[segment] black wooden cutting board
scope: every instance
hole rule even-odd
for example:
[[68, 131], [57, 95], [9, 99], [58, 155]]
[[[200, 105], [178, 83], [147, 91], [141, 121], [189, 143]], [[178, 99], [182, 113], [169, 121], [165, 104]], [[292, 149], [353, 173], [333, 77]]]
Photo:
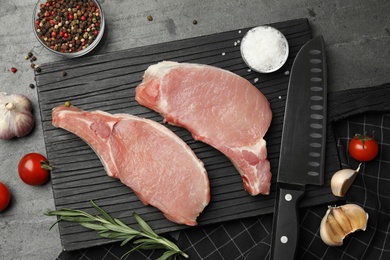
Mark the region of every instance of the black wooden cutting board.
[[[51, 123], [51, 109], [67, 101], [84, 110], [103, 110], [110, 113], [128, 113], [155, 120], [162, 123], [162, 117], [150, 110], [139, 105], [134, 99], [136, 86], [141, 82], [143, 73], [149, 65], [165, 60], [206, 64], [212, 65], [229, 70], [247, 79], [262, 91], [269, 100], [273, 114], [273, 120], [266, 137], [269, 159], [274, 182], [277, 169], [285, 100], [291, 66], [298, 51], [311, 37], [310, 25], [305, 18], [289, 21], [272, 24], [287, 37], [290, 47], [290, 55], [286, 65], [277, 72], [265, 75], [256, 73], [248, 69], [240, 56], [240, 41], [249, 28], [137, 48], [116, 52], [41, 65], [42, 72], [36, 74], [36, 80], [46, 148], [49, 162], [56, 167], [52, 172], [52, 184], [55, 203], [57, 209], [65, 207], [84, 210], [96, 214], [88, 201], [93, 200], [111, 215], [134, 227], [133, 211], [140, 215], [159, 233], [183, 229], [188, 227], [170, 222], [156, 209], [150, 206], [144, 206], [130, 189], [117, 180], [107, 176], [97, 156], [88, 145], [76, 136], [64, 130], [54, 128]], [[198, 219], [199, 225], [203, 225], [264, 214], [273, 212], [274, 196], [274, 185], [269, 196], [250, 196], [243, 188], [241, 177], [228, 159], [218, 151], [203, 143], [194, 141], [187, 130], [165, 125], [187, 142], [197, 155], [204, 163], [209, 175], [211, 190], [211, 202]], [[309, 206], [334, 201], [335, 197], [330, 193], [329, 182], [331, 175], [340, 167], [331, 130], [329, 131], [328, 142], [325, 186], [321, 187], [309, 187], [306, 196], [302, 201], [302, 206]], [[65, 250], [73, 250], [103, 244], [111, 241], [99, 237], [94, 231], [90, 231], [76, 224], [60, 222], [59, 227], [62, 244]]]

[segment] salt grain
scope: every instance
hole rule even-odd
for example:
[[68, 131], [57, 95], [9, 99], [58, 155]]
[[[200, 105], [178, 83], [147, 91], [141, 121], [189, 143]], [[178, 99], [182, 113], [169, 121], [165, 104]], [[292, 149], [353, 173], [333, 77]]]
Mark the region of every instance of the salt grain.
[[255, 78], [254, 81], [254, 83], [257, 83], [259, 79], [257, 78]]
[[282, 67], [287, 60], [289, 51], [288, 46], [288, 42], [283, 34], [275, 28], [267, 26], [260, 26], [249, 30], [242, 40], [241, 45], [241, 54], [246, 64], [255, 71], [263, 73], [267, 73], [275, 71]]
[[224, 52], [223, 51], [222, 56], [225, 56], [226, 53]]

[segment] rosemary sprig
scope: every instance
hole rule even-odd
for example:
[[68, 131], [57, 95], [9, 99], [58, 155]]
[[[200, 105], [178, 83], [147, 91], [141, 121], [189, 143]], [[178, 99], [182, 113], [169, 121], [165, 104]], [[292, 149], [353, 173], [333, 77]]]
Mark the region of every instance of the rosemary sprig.
[[179, 249], [178, 246], [169, 240], [155, 233], [151, 227], [137, 214], [133, 212], [133, 217], [135, 218], [140, 229], [140, 231], [134, 229], [128, 226], [118, 219], [112, 217], [91, 200], [90, 202], [95, 209], [100, 213], [100, 215], [94, 216], [84, 211], [65, 208], [58, 210], [45, 212], [45, 215], [50, 216], [57, 216], [58, 220], [50, 227], [51, 228], [61, 221], [66, 221], [79, 223], [83, 227], [97, 231], [101, 237], [118, 240], [122, 241], [121, 246], [122, 246], [133, 240], [134, 247], [120, 258], [122, 259], [137, 249], [146, 250], [165, 249], [166, 251], [156, 260], [164, 260], [172, 257], [175, 259], [179, 254], [188, 259], [188, 255]]

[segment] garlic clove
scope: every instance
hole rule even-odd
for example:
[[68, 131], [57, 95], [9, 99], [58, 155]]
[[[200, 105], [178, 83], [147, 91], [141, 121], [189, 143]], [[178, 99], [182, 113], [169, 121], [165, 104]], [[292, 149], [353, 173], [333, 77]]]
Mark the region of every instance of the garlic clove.
[[333, 195], [340, 197], [344, 197], [346, 193], [354, 181], [360, 169], [360, 163], [358, 167], [356, 170], [350, 169], [343, 169], [338, 171], [332, 176], [331, 183], [331, 188]]
[[338, 246], [342, 245], [345, 237], [354, 232], [358, 230], [365, 230], [367, 225], [368, 219], [368, 215], [363, 208], [355, 204], [347, 204], [342, 206], [332, 207], [330, 205], [327, 211], [321, 222], [320, 229], [320, 236], [324, 243], [330, 246]]
[[366, 229], [367, 224], [368, 220], [368, 215], [364, 210], [363, 208], [355, 204], [347, 204], [341, 207], [341, 208], [343, 212], [347, 217], [350, 221], [352, 228], [352, 232], [356, 231], [357, 230], [361, 230], [365, 231]]
[[340, 225], [345, 235], [353, 229], [349, 219], [347, 215], [343, 212], [342, 211], [335, 208], [330, 208], [332, 214], [337, 222], [338, 223], [343, 223]]
[[344, 232], [336, 220], [331, 213], [331, 208], [330, 206], [321, 222], [320, 229], [320, 234], [321, 238], [325, 244], [332, 246], [336, 246], [344, 244], [343, 243]]

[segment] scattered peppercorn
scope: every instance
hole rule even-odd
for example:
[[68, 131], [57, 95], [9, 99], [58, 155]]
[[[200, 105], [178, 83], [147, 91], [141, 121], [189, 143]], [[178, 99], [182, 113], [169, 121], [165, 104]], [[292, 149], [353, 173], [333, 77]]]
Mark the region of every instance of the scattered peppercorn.
[[153, 17], [150, 15], [148, 15], [147, 18], [148, 21], [153, 21]]
[[27, 56], [30, 58], [34, 55], [33, 54], [32, 52], [28, 52]]
[[41, 4], [37, 14], [37, 18], [35, 22], [36, 33], [41, 40], [45, 44], [51, 49], [55, 51], [65, 53], [78, 52], [88, 47], [97, 37], [99, 35], [101, 22], [101, 12], [98, 6], [94, 0], [63, 0], [59, 1], [47, 0], [46, 4]]
[[33, 63], [32, 62], [30, 66], [33, 70], [34, 69], [36, 65]]
[[198, 23], [197, 20], [193, 20], [192, 23], [195, 25]]
[[30, 60], [33, 62], [37, 60], [38, 59], [34, 56], [32, 56]]
[[40, 71], [41, 73], [41, 68], [40, 67], [36, 67], [35, 70], [35, 71], [39, 73]]
[[64, 105], [66, 106], [64, 107], [68, 107], [72, 104], [68, 101], [66, 101]]
[[18, 70], [14, 67], [12, 67], [11, 70], [12, 73], [16, 73], [17, 71]]
[[67, 72], [66, 71], [62, 71], [61, 74], [63, 77], [67, 76]]
[[29, 84], [29, 87], [32, 89], [36, 88], [35, 87], [35, 85], [33, 84]]

